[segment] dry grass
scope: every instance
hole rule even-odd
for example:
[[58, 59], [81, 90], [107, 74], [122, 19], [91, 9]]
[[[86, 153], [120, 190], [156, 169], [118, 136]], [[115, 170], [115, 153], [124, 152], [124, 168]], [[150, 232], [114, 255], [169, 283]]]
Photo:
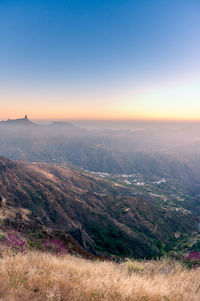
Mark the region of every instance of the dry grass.
[[148, 301], [152, 300], [175, 301], [195, 301], [200, 300], [200, 269], [192, 270], [187, 270], [179, 264], [174, 262], [165, 260], [144, 262], [128, 261], [121, 264], [115, 264], [111, 262], [94, 262], [68, 255], [62, 257], [58, 257], [48, 254], [34, 252], [30, 252], [24, 255], [18, 254], [13, 256], [6, 253], [0, 260], [0, 300], [6, 301], [17, 300], [35, 300], [39, 301], [49, 300], [53, 301], [60, 300], [75, 300], [90, 301], [105, 300]]

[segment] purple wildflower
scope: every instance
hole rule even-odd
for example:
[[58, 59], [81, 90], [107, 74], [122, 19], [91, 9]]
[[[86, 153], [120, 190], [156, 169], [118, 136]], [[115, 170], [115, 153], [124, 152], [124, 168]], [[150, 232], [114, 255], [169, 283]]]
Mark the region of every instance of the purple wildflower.
[[200, 262], [200, 252], [190, 251], [190, 253], [184, 258], [187, 260], [197, 260], [198, 261], [199, 260]]
[[48, 238], [47, 240], [43, 241], [43, 246], [45, 250], [57, 255], [63, 255], [67, 253], [67, 250], [63, 245], [61, 241], [54, 239], [50, 239]]
[[27, 245], [26, 240], [22, 239], [19, 235], [19, 233], [15, 230], [6, 234], [8, 235], [5, 237], [3, 241], [4, 245], [12, 249], [21, 253], [24, 253], [26, 251], [27, 247]]

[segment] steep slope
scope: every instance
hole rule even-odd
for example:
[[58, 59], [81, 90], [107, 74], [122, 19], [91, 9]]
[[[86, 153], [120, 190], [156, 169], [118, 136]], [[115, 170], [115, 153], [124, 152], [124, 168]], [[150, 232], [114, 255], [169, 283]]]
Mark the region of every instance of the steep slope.
[[146, 257], [159, 256], [163, 251], [163, 249], [170, 249], [169, 242], [173, 247], [178, 242], [175, 236], [182, 237], [190, 235], [197, 231], [197, 227], [193, 214], [186, 215], [180, 212], [176, 212], [159, 207], [139, 196], [135, 195], [126, 196], [130, 193], [123, 187], [112, 184], [108, 181], [65, 166], [50, 165], [50, 164], [15, 162], [0, 156], [0, 216], [4, 224], [15, 223], [28, 223], [33, 222], [42, 228], [65, 232], [75, 238], [84, 249], [93, 253], [104, 252], [123, 256]]

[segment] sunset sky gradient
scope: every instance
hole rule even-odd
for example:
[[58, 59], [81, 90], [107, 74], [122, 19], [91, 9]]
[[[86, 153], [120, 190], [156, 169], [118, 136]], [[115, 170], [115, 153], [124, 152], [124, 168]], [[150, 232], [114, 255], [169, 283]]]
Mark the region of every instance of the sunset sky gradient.
[[200, 0], [194, 0], [142, 0], [138, 1], [130, 0], [60, 0], [0, 1], [0, 119], [15, 118], [28, 114], [31, 119], [162, 119], [194, 119], [200, 120]]

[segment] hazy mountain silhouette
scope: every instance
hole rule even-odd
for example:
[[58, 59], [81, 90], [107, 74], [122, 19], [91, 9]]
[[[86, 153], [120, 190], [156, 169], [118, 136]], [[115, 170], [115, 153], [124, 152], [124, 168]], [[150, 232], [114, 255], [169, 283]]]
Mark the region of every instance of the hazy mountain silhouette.
[[26, 114], [24, 118], [14, 119], [9, 119], [6, 121], [2, 121], [1, 120], [0, 125], [5, 125], [20, 126], [35, 125], [37, 124], [35, 123], [34, 123], [28, 119], [27, 115]]
[[56, 121], [54, 123], [53, 121], [50, 125], [49, 123], [49, 126], [58, 127], [76, 127], [74, 125], [68, 122]]

